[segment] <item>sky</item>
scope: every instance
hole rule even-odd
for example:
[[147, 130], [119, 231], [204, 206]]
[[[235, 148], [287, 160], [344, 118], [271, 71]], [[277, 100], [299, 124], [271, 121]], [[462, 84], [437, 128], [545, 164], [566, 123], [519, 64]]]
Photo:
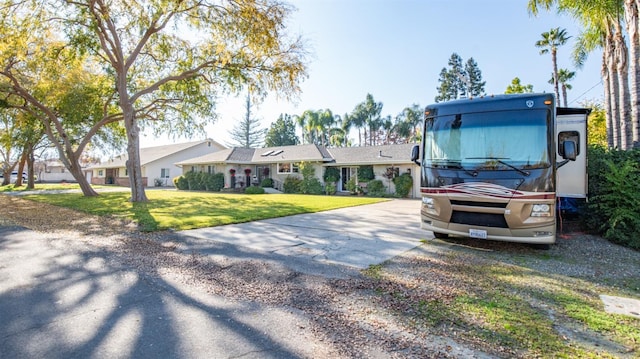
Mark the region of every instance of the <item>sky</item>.
[[[567, 44], [558, 49], [558, 66], [576, 72], [568, 98], [569, 106], [578, 107], [582, 101], [602, 100], [603, 94], [600, 71], [601, 51], [591, 53], [582, 68], [577, 69], [571, 61], [571, 51], [580, 32], [580, 25], [571, 17], [544, 11], [534, 17], [527, 12], [527, 0], [463, 0], [457, 1], [441, 0], [289, 0], [296, 9], [289, 20], [287, 28], [290, 35], [301, 35], [305, 40], [309, 51], [308, 76], [301, 84], [302, 92], [294, 101], [287, 101], [271, 94], [261, 103], [253, 107], [253, 117], [261, 120], [262, 128], [267, 128], [283, 113], [294, 115], [309, 110], [329, 109], [338, 116], [350, 112], [370, 94], [379, 102], [383, 103], [382, 116], [390, 115], [393, 119], [406, 107], [416, 104], [424, 107], [434, 102], [437, 91], [439, 75], [453, 53], [457, 53], [465, 62], [473, 57], [481, 71], [487, 94], [502, 94], [515, 77], [519, 77], [522, 84], [532, 84], [534, 92], [553, 92], [553, 86], [547, 82], [552, 76], [552, 63], [550, 54], [541, 55], [535, 43], [542, 38], [541, 34], [557, 27], [565, 29], [570, 38]], [[233, 144], [229, 133], [245, 114], [245, 94], [237, 97], [221, 98], [217, 105], [218, 120], [207, 128], [206, 136], [191, 138], [154, 137], [146, 133], [141, 139], [141, 147], [145, 147], [210, 138], [224, 145]], [[352, 133], [350, 137], [355, 139], [356, 133]]]

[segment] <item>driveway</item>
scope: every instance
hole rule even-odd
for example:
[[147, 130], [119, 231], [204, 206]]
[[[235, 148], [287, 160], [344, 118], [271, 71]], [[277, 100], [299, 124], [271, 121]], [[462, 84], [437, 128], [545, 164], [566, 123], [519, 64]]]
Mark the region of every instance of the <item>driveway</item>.
[[375, 204], [340, 209], [317, 213], [299, 215], [224, 226], [183, 231], [177, 233], [181, 242], [180, 249], [184, 251], [193, 251], [201, 254], [220, 255], [220, 243], [253, 251], [287, 257], [287, 263], [295, 269], [305, 272], [314, 272], [313, 264], [336, 264], [359, 269], [377, 264], [420, 245], [422, 240], [431, 237], [431, 233], [420, 229], [419, 212], [420, 200], [400, 200], [396, 199]]

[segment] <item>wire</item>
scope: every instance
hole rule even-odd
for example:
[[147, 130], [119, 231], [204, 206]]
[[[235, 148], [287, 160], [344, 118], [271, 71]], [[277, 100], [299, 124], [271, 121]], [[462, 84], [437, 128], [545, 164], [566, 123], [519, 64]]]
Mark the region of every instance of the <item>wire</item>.
[[575, 102], [585, 95], [586, 94], [592, 90], [597, 86], [603, 84], [602, 80], [600, 80], [600, 81], [584, 92], [576, 98], [573, 100], [569, 102], [571, 104]]

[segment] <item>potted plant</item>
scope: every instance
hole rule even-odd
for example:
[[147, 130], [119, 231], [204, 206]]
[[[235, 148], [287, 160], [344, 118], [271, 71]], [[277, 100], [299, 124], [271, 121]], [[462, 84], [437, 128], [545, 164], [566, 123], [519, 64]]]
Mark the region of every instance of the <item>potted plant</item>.
[[243, 171], [245, 172], [246, 182], [245, 180], [246, 186], [249, 186], [251, 183], [251, 169], [247, 168]]
[[235, 188], [236, 184], [236, 180], [235, 176], [236, 170], [232, 168], [232, 169], [229, 170], [231, 177], [231, 182], [230, 186], [232, 189]]

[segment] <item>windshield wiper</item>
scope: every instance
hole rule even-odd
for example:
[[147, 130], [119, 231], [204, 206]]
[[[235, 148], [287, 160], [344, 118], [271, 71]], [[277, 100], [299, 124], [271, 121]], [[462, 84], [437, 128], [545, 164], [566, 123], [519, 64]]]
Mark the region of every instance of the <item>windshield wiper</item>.
[[493, 160], [510, 168], [515, 170], [520, 173], [526, 176], [530, 175], [530, 171], [526, 171], [504, 161], [502, 160], [507, 160], [510, 158], [489, 157], [469, 157], [465, 159], [476, 159]]
[[472, 171], [462, 166], [460, 162], [455, 160], [440, 160], [438, 161], [434, 161], [434, 165], [435, 164], [439, 166], [448, 167], [462, 170], [468, 174], [473, 177], [476, 177], [479, 173], [475, 170]]

